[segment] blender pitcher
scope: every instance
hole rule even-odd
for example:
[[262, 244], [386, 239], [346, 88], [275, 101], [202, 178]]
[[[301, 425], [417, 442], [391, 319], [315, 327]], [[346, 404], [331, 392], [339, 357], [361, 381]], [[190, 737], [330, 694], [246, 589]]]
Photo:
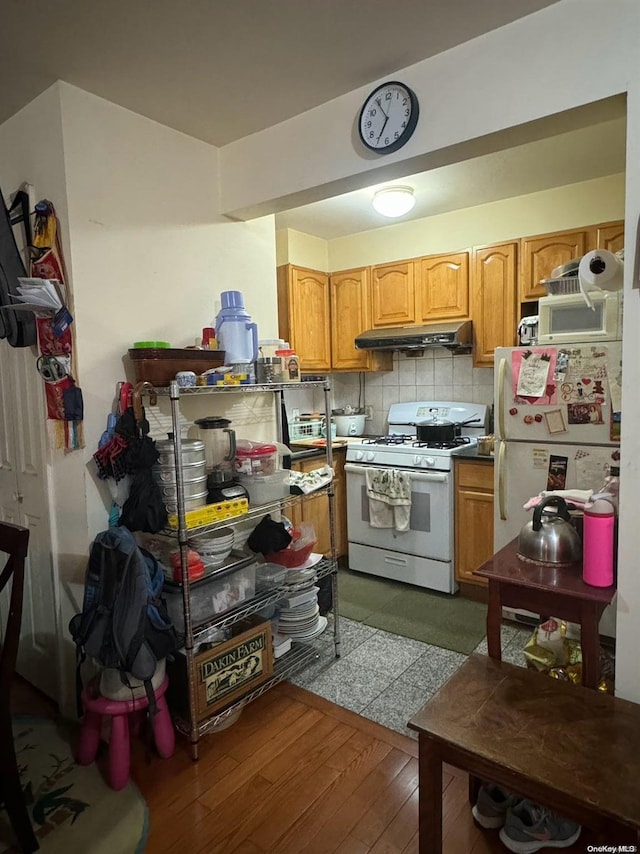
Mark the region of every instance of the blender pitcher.
[[234, 430], [229, 428], [231, 421], [225, 418], [217, 417], [205, 417], [195, 421], [198, 431], [198, 438], [204, 442], [207, 477], [209, 486], [225, 483], [234, 479], [234, 460], [236, 452], [236, 435]]

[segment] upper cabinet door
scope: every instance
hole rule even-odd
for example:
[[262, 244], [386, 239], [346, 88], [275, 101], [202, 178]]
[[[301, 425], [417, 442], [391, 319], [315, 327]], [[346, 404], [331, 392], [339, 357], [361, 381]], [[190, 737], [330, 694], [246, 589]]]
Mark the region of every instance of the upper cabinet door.
[[590, 248], [604, 249], [614, 253], [624, 248], [624, 221], [611, 223], [600, 225], [596, 227], [596, 233], [595, 246]]
[[328, 274], [289, 265], [278, 268], [278, 310], [280, 335], [291, 344], [298, 354], [302, 372], [331, 370], [330, 333], [329, 280]]
[[370, 271], [368, 267], [330, 274], [332, 367], [336, 369], [363, 371], [369, 369], [369, 353], [364, 350], [357, 350], [354, 345], [354, 338], [371, 327], [369, 277]]
[[417, 323], [450, 319], [465, 319], [469, 317], [469, 252], [422, 257], [416, 264], [418, 269], [416, 287], [416, 313]]
[[517, 257], [518, 243], [513, 242], [476, 249], [473, 253], [471, 284], [471, 297], [474, 341], [473, 356], [475, 366], [493, 366], [495, 348], [499, 346], [511, 346], [515, 345], [516, 331]]
[[582, 256], [586, 252], [587, 238], [587, 229], [576, 231], [563, 231], [535, 237], [521, 238], [521, 268], [520, 301], [535, 300], [546, 295], [546, 289], [539, 283], [541, 279], [549, 278], [554, 268], [571, 260]]
[[409, 325], [415, 323], [414, 260], [384, 265], [379, 265], [372, 268], [372, 326], [379, 327]]

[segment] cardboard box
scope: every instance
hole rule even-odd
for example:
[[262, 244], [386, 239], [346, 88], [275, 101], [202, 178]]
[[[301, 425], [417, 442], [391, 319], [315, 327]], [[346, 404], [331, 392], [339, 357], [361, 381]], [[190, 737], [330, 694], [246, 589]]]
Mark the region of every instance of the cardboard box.
[[[254, 616], [235, 625], [238, 632], [230, 639], [196, 655], [194, 660], [196, 689], [196, 715], [198, 722], [206, 719], [267, 680], [273, 674], [273, 657], [271, 623]], [[188, 698], [188, 689], [186, 667], [186, 658], [182, 652], [169, 669], [170, 679], [169, 697], [171, 705], [186, 714]]]

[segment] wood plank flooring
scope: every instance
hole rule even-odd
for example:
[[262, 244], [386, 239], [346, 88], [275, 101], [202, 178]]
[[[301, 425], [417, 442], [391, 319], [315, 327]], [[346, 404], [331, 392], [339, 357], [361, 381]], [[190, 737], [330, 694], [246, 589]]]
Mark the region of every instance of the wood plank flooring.
[[[132, 776], [150, 805], [150, 831], [146, 854], [367, 854], [417, 854], [418, 777], [417, 742], [295, 686], [284, 682], [246, 708], [235, 726], [201, 740], [201, 761], [192, 763], [186, 740], [178, 736], [176, 753], [169, 761], [149, 756], [144, 741], [134, 740], [132, 751]], [[448, 766], [443, 776], [443, 829], [445, 854], [497, 854], [505, 851], [495, 831], [482, 831], [474, 824], [467, 799], [467, 774]], [[12, 694], [14, 712], [50, 715], [54, 713], [22, 686]], [[584, 832], [580, 840], [565, 852], [585, 854], [587, 844], [613, 843]], [[98, 759], [104, 769], [106, 751]]]

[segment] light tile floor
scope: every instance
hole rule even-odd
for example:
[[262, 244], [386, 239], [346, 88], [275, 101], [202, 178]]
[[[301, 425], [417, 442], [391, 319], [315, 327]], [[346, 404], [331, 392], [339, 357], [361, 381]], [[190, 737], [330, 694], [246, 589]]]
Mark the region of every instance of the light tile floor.
[[[329, 625], [318, 641], [319, 657], [311, 666], [292, 678], [294, 683], [349, 709], [401, 733], [416, 736], [405, 725], [412, 716], [466, 660], [466, 655], [379, 630], [345, 618], [340, 618], [341, 648], [341, 659], [334, 658], [333, 623], [329, 615]], [[523, 648], [531, 633], [531, 629], [507, 624], [502, 626], [502, 654], [505, 661], [524, 666]], [[474, 652], [487, 654], [486, 638], [478, 646]]]

